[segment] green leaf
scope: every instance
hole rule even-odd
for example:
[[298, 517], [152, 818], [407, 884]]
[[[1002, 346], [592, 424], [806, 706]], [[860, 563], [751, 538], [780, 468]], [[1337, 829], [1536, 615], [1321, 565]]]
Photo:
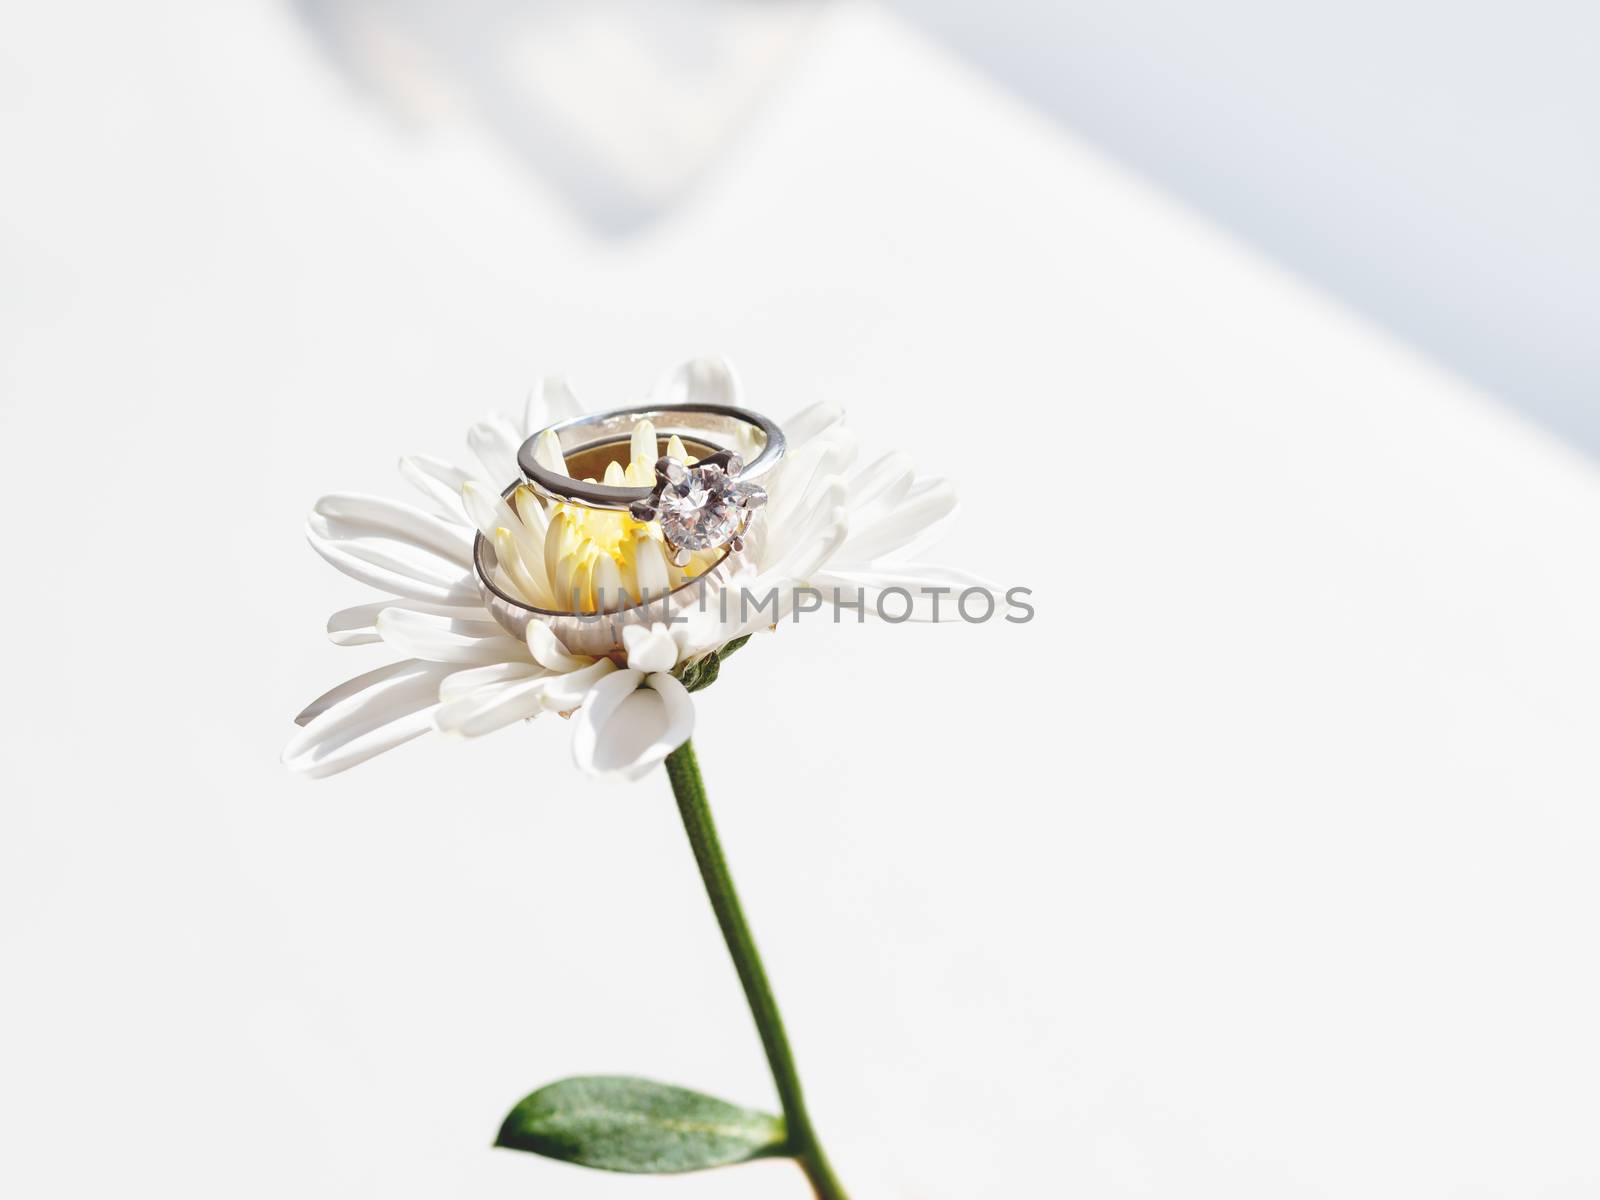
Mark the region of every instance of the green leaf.
[[732, 640], [722, 647], [718, 653], [720, 659], [724, 660], [740, 649], [751, 640], [751, 634], [746, 634]]
[[596, 1169], [636, 1173], [680, 1173], [784, 1154], [786, 1137], [782, 1119], [736, 1106], [689, 1090], [638, 1078], [597, 1076], [571, 1078], [543, 1087], [522, 1100], [507, 1117], [496, 1140], [496, 1146], [526, 1151]]
[[686, 690], [691, 693], [701, 690], [716, 681], [720, 670], [720, 659], [714, 652], [685, 664], [680, 675], [680, 679]]
[[711, 652], [680, 667], [677, 673], [686, 690], [691, 693], [701, 690], [715, 682], [719, 674], [721, 663], [746, 644], [752, 636], [747, 634], [730, 641], [719, 650]]

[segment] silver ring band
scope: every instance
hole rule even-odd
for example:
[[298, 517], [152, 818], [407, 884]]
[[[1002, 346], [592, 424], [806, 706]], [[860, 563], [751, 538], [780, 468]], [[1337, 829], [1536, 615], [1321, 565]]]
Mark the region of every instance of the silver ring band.
[[627, 441], [637, 421], [648, 418], [655, 425], [658, 437], [675, 435], [717, 447], [722, 465], [738, 454], [737, 443], [755, 433], [763, 439], [759, 454], [735, 473], [742, 483], [754, 483], [778, 464], [787, 445], [781, 427], [763, 415], [740, 407], [709, 404], [685, 404], [619, 409], [600, 414], [576, 416], [529, 437], [518, 450], [518, 466], [534, 490], [547, 498], [608, 510], [625, 510], [654, 498], [658, 488], [645, 486], [622, 486], [586, 482], [548, 469], [536, 459], [535, 449], [546, 432], [554, 432], [564, 455], [610, 443]]
[[[786, 443], [782, 429], [762, 415], [734, 406], [683, 404], [624, 409], [562, 421], [528, 438], [518, 450], [518, 464], [533, 491], [555, 501], [602, 509], [623, 510], [639, 522], [657, 521], [675, 566], [686, 567], [696, 552], [705, 556], [704, 569], [661, 597], [648, 597], [621, 609], [597, 614], [539, 609], [506, 593], [495, 583], [495, 549], [480, 531], [474, 539], [473, 560], [483, 602], [498, 623], [520, 638], [533, 620], [547, 625], [573, 653], [617, 656], [622, 645], [621, 632], [627, 626], [671, 619], [672, 613], [704, 597], [722, 573], [738, 571], [749, 553], [759, 554], [765, 530], [752, 522], [755, 513], [767, 500], [766, 490], [750, 478], [768, 473], [783, 457]], [[691, 466], [662, 455], [654, 462], [655, 487], [625, 487], [588, 483], [546, 468], [535, 456], [540, 439], [553, 432], [564, 457], [630, 444], [636, 423], [650, 418], [659, 439], [676, 435], [699, 456]], [[746, 469], [739, 451], [755, 449], [759, 438], [759, 452]], [[503, 495], [510, 499], [522, 482], [507, 486]]]
[[[611, 612], [593, 613], [543, 609], [506, 592], [494, 582], [497, 561], [494, 545], [479, 531], [474, 537], [473, 560], [478, 587], [484, 606], [499, 625], [519, 640], [525, 638], [530, 623], [545, 624], [572, 653], [598, 657], [610, 656], [624, 661], [622, 630], [633, 624], [647, 628], [658, 622], [671, 622], [676, 614], [707, 604], [708, 589], [717, 586], [717, 576], [724, 570], [736, 570], [747, 552], [759, 552], [761, 530], [756, 530], [750, 546], [728, 546], [706, 572], [688, 579], [662, 596], [651, 596]], [[502, 497], [510, 502], [520, 484], [514, 483], [505, 489]]]

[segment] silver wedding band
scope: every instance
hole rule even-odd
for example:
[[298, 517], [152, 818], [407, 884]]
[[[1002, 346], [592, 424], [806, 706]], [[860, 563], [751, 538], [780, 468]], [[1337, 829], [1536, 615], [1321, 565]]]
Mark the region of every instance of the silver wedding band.
[[[673, 619], [672, 615], [701, 602], [723, 571], [735, 571], [750, 553], [758, 554], [765, 535], [759, 523], [752, 528], [753, 511], [766, 499], [764, 489], [752, 480], [767, 476], [784, 455], [786, 444], [782, 428], [760, 414], [737, 407], [706, 404], [682, 404], [624, 409], [562, 421], [532, 436], [518, 449], [518, 464], [526, 479], [511, 482], [502, 493], [508, 501], [524, 483], [549, 500], [629, 512], [642, 519], [655, 516], [664, 489], [677, 480], [680, 490], [686, 486], [691, 504], [720, 489], [737, 494], [742, 521], [725, 542], [708, 548], [718, 555], [708, 568], [661, 597], [650, 597], [623, 609], [592, 614], [537, 608], [505, 592], [495, 581], [495, 548], [480, 531], [474, 539], [473, 562], [484, 604], [498, 623], [516, 637], [524, 637], [530, 622], [545, 624], [575, 654], [616, 657], [621, 653], [623, 628]], [[536, 447], [547, 431], [556, 434], [564, 459], [631, 443], [634, 425], [645, 417], [655, 425], [659, 454], [666, 440], [676, 434], [696, 461], [688, 468], [661, 455], [654, 464], [655, 487], [627, 487], [590, 483], [548, 470], [535, 457]], [[747, 467], [741, 460], [743, 452], [755, 453]], [[671, 543], [665, 521], [662, 536]]]
[[650, 486], [622, 486], [584, 481], [551, 470], [539, 462], [534, 451], [546, 433], [554, 433], [564, 456], [630, 441], [634, 425], [641, 419], [650, 419], [660, 440], [673, 435], [709, 447], [724, 461], [739, 456], [752, 440], [760, 439], [760, 451], [737, 472], [740, 482], [756, 483], [776, 466], [785, 453], [786, 443], [781, 427], [763, 415], [740, 407], [709, 404], [683, 404], [619, 409], [595, 415], [581, 415], [556, 424], [529, 437], [518, 450], [518, 466], [534, 491], [549, 499], [605, 510], [628, 510], [635, 504], [650, 501], [658, 489]]

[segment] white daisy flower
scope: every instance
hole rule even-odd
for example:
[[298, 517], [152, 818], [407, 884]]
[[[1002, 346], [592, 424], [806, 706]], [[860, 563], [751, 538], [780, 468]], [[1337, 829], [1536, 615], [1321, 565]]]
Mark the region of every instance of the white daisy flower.
[[[303, 711], [283, 759], [293, 770], [317, 777], [335, 774], [430, 731], [470, 739], [548, 713], [573, 715], [576, 762], [591, 773], [638, 778], [690, 738], [694, 718], [690, 687], [741, 639], [788, 614], [801, 587], [863, 600], [869, 617], [885, 589], [900, 588], [911, 594], [911, 619], [955, 619], [953, 603], [934, 614], [925, 589], [992, 588], [966, 572], [911, 561], [939, 532], [957, 507], [954, 488], [944, 479], [918, 478], [910, 459], [894, 452], [856, 469], [857, 447], [837, 405], [817, 403], [782, 423], [790, 452], [768, 479], [763, 532], [736, 575], [712, 570], [716, 555], [699, 555], [680, 568], [670, 560], [657, 523], [644, 525], [623, 514], [542, 501], [526, 488], [502, 495], [521, 476], [515, 456], [525, 438], [582, 410], [563, 381], [550, 378], [530, 398], [520, 424], [496, 414], [472, 426], [466, 439], [478, 462], [468, 470], [422, 455], [401, 459], [400, 473], [421, 495], [424, 507], [365, 495], [331, 494], [317, 501], [307, 522], [312, 547], [341, 572], [381, 593], [381, 598], [333, 613], [326, 630], [337, 645], [383, 643], [400, 657], [326, 692]], [[778, 592], [778, 605], [747, 615], [711, 603], [684, 613], [685, 622], [624, 628], [623, 643], [607, 658], [573, 654], [545, 624], [530, 622], [525, 639], [510, 634], [487, 609], [472, 555], [478, 532], [493, 544], [495, 587], [533, 607], [567, 609], [555, 597], [575, 597], [579, 611], [594, 611], [602, 597], [657, 595], [710, 571], [706, 586]], [[646, 404], [740, 403], [734, 371], [721, 359], [698, 359], [667, 373]], [[629, 464], [608, 467], [606, 482], [648, 483], [657, 458], [657, 436], [646, 420], [635, 429]], [[537, 448], [546, 465], [567, 472], [553, 438]], [[672, 438], [667, 455], [687, 461], [683, 446]]]

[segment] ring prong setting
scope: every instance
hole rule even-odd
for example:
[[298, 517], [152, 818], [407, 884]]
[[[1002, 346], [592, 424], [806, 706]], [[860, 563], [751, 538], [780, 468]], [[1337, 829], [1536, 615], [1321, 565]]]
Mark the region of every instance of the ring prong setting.
[[735, 552], [743, 551], [753, 512], [767, 503], [769, 494], [760, 485], [737, 480], [746, 463], [734, 451], [719, 451], [689, 466], [665, 455], [655, 462], [656, 483], [648, 498], [632, 502], [627, 510], [631, 518], [642, 523], [659, 522], [672, 564], [680, 568], [687, 566], [695, 553], [728, 547]]

